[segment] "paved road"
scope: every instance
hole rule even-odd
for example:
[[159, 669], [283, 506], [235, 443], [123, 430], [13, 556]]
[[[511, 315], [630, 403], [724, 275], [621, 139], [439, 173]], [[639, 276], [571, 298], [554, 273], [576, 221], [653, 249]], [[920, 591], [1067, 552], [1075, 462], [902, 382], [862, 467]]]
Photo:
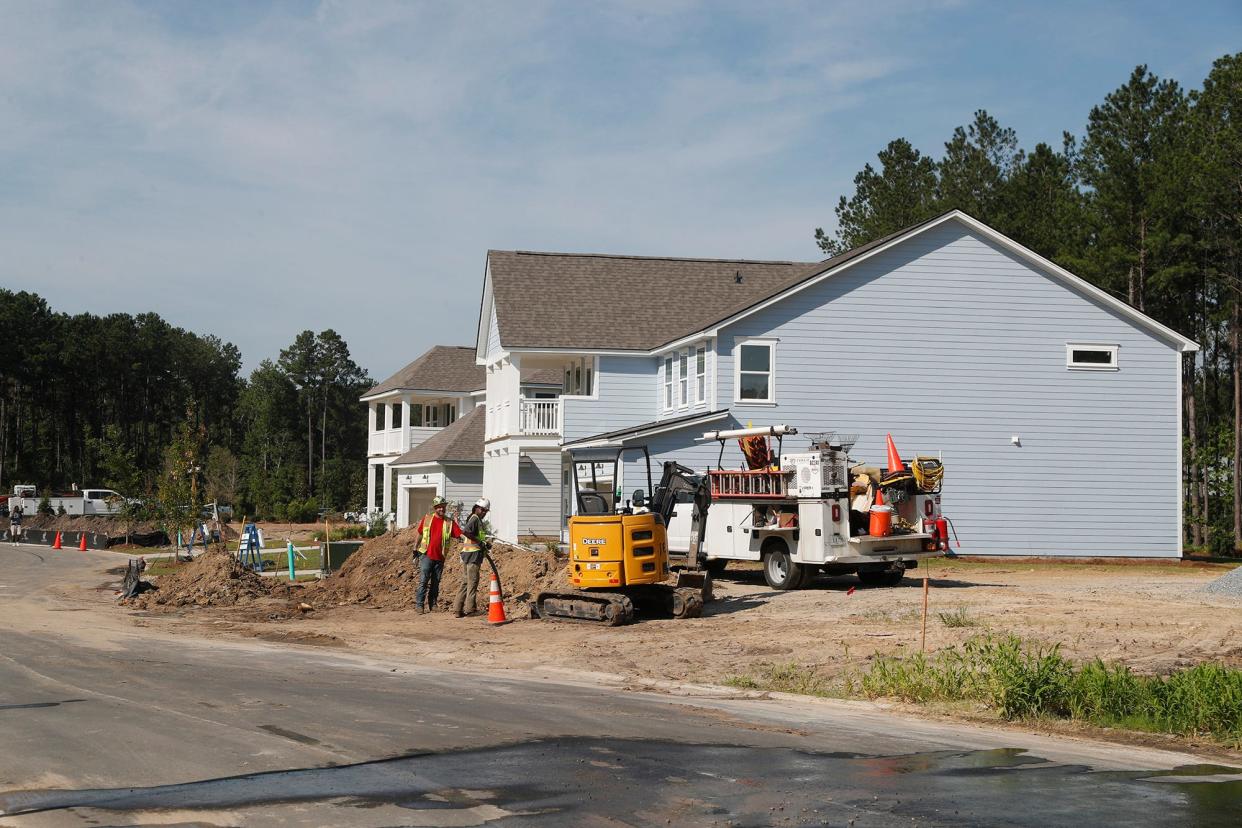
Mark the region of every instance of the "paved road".
[[[783, 699], [744, 699], [692, 689], [669, 693], [520, 674], [496, 676], [421, 667], [337, 650], [167, 635], [124, 613], [106, 610], [115, 555], [0, 547], [0, 826], [165, 825], [543, 826], [706, 825], [1235, 825], [1242, 789], [1237, 769], [1189, 766], [1191, 756], [894, 717], [866, 705]], [[65, 598], [47, 593], [48, 583], [70, 584], [80, 591]]]

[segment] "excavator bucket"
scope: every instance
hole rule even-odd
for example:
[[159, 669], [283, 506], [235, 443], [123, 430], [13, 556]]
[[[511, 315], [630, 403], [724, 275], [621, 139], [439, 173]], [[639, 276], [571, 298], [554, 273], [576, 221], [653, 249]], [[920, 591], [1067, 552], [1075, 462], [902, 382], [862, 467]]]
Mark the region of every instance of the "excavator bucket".
[[679, 569], [674, 589], [680, 590], [685, 589], [697, 591], [704, 603], [712, 600], [712, 581], [710, 573], [705, 570], [697, 569]]

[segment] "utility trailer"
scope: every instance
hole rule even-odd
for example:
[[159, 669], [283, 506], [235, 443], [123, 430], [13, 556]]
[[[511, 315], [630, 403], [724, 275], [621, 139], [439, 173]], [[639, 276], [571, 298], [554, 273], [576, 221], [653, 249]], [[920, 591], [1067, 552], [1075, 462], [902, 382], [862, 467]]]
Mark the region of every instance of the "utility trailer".
[[[908, 470], [886, 470], [894, 482], [887, 490], [891, 499], [892, 529], [890, 534], [870, 534], [859, 511], [851, 517], [850, 439], [834, 441], [830, 433], [813, 442], [811, 450], [797, 453], [770, 452], [755, 468], [736, 470], [717, 468], [706, 473], [696, 494], [687, 548], [683, 550], [694, 561], [719, 574], [730, 560], [759, 561], [768, 585], [783, 590], [800, 588], [819, 570], [829, 575], [856, 574], [865, 585], [890, 586], [898, 584], [907, 569], [915, 568], [920, 560], [941, 555], [948, 548], [940, 506], [940, 474], [912, 486]], [[702, 439], [720, 441], [722, 459], [726, 442], [732, 439], [776, 438], [783, 445], [783, 437], [797, 434], [796, 428], [780, 426], [707, 432]]]

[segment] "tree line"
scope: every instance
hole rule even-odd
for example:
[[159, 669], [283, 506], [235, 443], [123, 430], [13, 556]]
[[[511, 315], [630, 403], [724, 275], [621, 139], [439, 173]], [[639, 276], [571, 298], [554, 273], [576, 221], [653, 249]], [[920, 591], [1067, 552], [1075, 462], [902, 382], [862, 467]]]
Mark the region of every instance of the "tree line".
[[289, 346], [242, 378], [240, 351], [230, 343], [173, 326], [155, 313], [98, 315], [57, 313], [38, 294], [0, 289], [0, 341], [8, 346], [0, 367], [0, 493], [19, 483], [35, 483], [43, 492], [95, 485], [178, 510], [208, 502], [228, 503], [244, 514], [282, 520], [310, 520], [319, 512], [361, 508], [365, 501], [367, 435], [357, 399], [373, 382], [352, 359], [346, 342], [333, 330], [301, 332]]
[[831, 235], [818, 228], [814, 235], [823, 252], [834, 255], [951, 209], [961, 209], [1201, 344], [1202, 351], [1183, 362], [1184, 532], [1189, 546], [1231, 552], [1242, 536], [1242, 307], [1242, 53], [1218, 58], [1200, 88], [1188, 90], [1141, 67], [1090, 111], [1082, 138], [1064, 131], [1059, 148], [1041, 142], [1028, 152], [1021, 148], [1016, 133], [982, 109], [950, 135], [939, 158], [926, 155], [902, 137], [892, 141], [853, 178], [853, 194], [840, 197], [835, 210], [839, 228]]

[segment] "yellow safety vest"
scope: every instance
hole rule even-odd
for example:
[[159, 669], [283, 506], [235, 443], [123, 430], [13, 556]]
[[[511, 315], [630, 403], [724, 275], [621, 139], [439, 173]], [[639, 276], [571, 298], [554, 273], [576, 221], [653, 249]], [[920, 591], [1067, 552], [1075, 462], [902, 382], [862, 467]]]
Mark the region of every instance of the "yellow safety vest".
[[[482, 547], [479, 542], [473, 540], [466, 536], [464, 540], [462, 549], [463, 553], [480, 550]], [[479, 541], [486, 541], [486, 531], [482, 524], [481, 520], [478, 532]]]
[[[421, 538], [421, 548], [424, 553], [429, 552], [429, 544], [431, 536], [431, 527], [437, 516], [433, 513], [425, 516], [422, 521], [423, 527]], [[448, 541], [451, 535], [452, 525], [452, 520], [446, 516], [442, 521], [442, 539], [441, 552], [443, 556], [446, 549]]]

